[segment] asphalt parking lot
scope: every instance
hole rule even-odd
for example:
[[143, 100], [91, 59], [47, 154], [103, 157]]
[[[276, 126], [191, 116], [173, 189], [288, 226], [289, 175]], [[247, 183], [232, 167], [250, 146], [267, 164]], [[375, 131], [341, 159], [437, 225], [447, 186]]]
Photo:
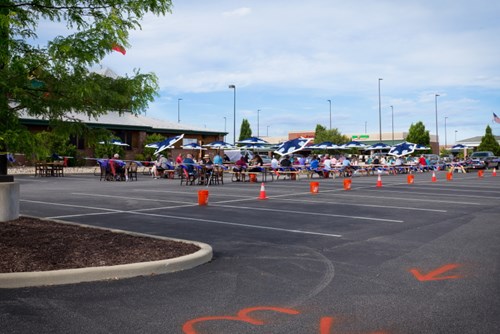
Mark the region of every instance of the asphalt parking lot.
[[[342, 179], [314, 180], [320, 182], [318, 194], [311, 194], [308, 179], [269, 182], [264, 185], [268, 200], [258, 200], [261, 184], [229, 182], [218, 186], [180, 186], [178, 180], [156, 180], [140, 174], [138, 182], [100, 182], [98, 177], [87, 175], [71, 175], [60, 178], [35, 178], [31, 176], [15, 176], [21, 186], [21, 214], [210, 243], [214, 250], [213, 261], [190, 270], [169, 274], [110, 281], [30, 288], [0, 289], [0, 333], [128, 333], [243, 334], [278, 333], [319, 334], [473, 333], [500, 333], [500, 219], [500, 177], [493, 177], [490, 171], [481, 179], [476, 173], [455, 174], [453, 181], [446, 181], [445, 172], [439, 172], [437, 182], [432, 182], [430, 173], [417, 174], [413, 185], [407, 184], [406, 175], [382, 176], [383, 187], [376, 187], [377, 177], [357, 177], [352, 179], [352, 190], [343, 190]], [[209, 206], [198, 206], [197, 191], [201, 189], [209, 189]]]

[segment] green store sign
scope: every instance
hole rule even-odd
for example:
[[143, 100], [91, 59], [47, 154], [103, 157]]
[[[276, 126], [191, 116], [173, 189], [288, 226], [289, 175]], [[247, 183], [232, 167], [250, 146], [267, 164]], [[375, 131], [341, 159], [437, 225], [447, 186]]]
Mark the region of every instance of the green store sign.
[[371, 137], [368, 135], [352, 135], [352, 139], [368, 139]]

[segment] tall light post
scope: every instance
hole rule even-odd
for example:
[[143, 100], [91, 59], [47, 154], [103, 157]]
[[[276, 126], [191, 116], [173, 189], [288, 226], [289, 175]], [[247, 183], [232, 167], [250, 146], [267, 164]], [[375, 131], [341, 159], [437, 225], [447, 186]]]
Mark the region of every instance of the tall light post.
[[382, 139], [382, 129], [381, 112], [381, 95], [380, 82], [384, 79], [380, 78], [378, 80], [378, 90], [379, 108], [379, 140], [381, 143]]
[[[226, 123], [227, 120], [227, 117], [223, 117], [224, 119], [224, 133], [226, 133], [226, 125], [227, 121]], [[226, 134], [224, 136], [224, 141], [226, 141]]]
[[260, 137], [259, 132], [260, 125], [259, 123], [259, 119], [260, 109], [258, 109], [257, 112], [257, 137]]
[[269, 132], [268, 132], [270, 125], [267, 125], [266, 136], [267, 137], [269, 137]]
[[233, 142], [234, 146], [236, 143], [236, 86], [232, 84], [228, 86], [229, 89], [233, 89], [234, 93], [234, 97], [233, 112]]
[[458, 130], [455, 130], [455, 146], [457, 142], [457, 134]]
[[447, 148], [447, 118], [449, 117], [445, 117], [444, 120], [445, 137], [445, 148]]
[[392, 105], [390, 106], [392, 111], [391, 113], [392, 123], [392, 144], [394, 147], [394, 108]]
[[435, 94], [435, 109], [436, 127], [436, 138], [438, 153], [439, 155], [439, 145], [438, 128], [438, 114], [437, 99], [440, 95], [439, 94]]
[[326, 101], [329, 102], [329, 128], [331, 131], [332, 127], [332, 117], [331, 108], [332, 102], [330, 99]]
[[365, 132], [363, 133], [367, 134], [367, 121], [365, 121]]
[[183, 98], [178, 98], [178, 123], [180, 123], [180, 102], [182, 99]]

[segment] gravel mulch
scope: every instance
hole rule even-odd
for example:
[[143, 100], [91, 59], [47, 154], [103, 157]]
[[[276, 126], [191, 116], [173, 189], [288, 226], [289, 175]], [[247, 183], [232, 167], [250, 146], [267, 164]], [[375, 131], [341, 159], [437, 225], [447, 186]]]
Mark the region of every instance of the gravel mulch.
[[42, 271], [104, 266], [170, 259], [193, 253], [199, 250], [198, 245], [174, 241], [135, 236], [103, 230], [59, 223], [27, 217], [21, 217], [15, 220], [7, 222], [0, 222], [0, 273]]

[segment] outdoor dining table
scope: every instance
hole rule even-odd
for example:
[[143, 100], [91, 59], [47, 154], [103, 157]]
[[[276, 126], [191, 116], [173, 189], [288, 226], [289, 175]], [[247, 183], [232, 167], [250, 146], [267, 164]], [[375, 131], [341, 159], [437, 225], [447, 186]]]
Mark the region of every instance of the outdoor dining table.
[[60, 162], [46, 162], [36, 163], [35, 166], [35, 178], [36, 176], [45, 177], [50, 176], [54, 177], [64, 176], [64, 165], [62, 161]]

